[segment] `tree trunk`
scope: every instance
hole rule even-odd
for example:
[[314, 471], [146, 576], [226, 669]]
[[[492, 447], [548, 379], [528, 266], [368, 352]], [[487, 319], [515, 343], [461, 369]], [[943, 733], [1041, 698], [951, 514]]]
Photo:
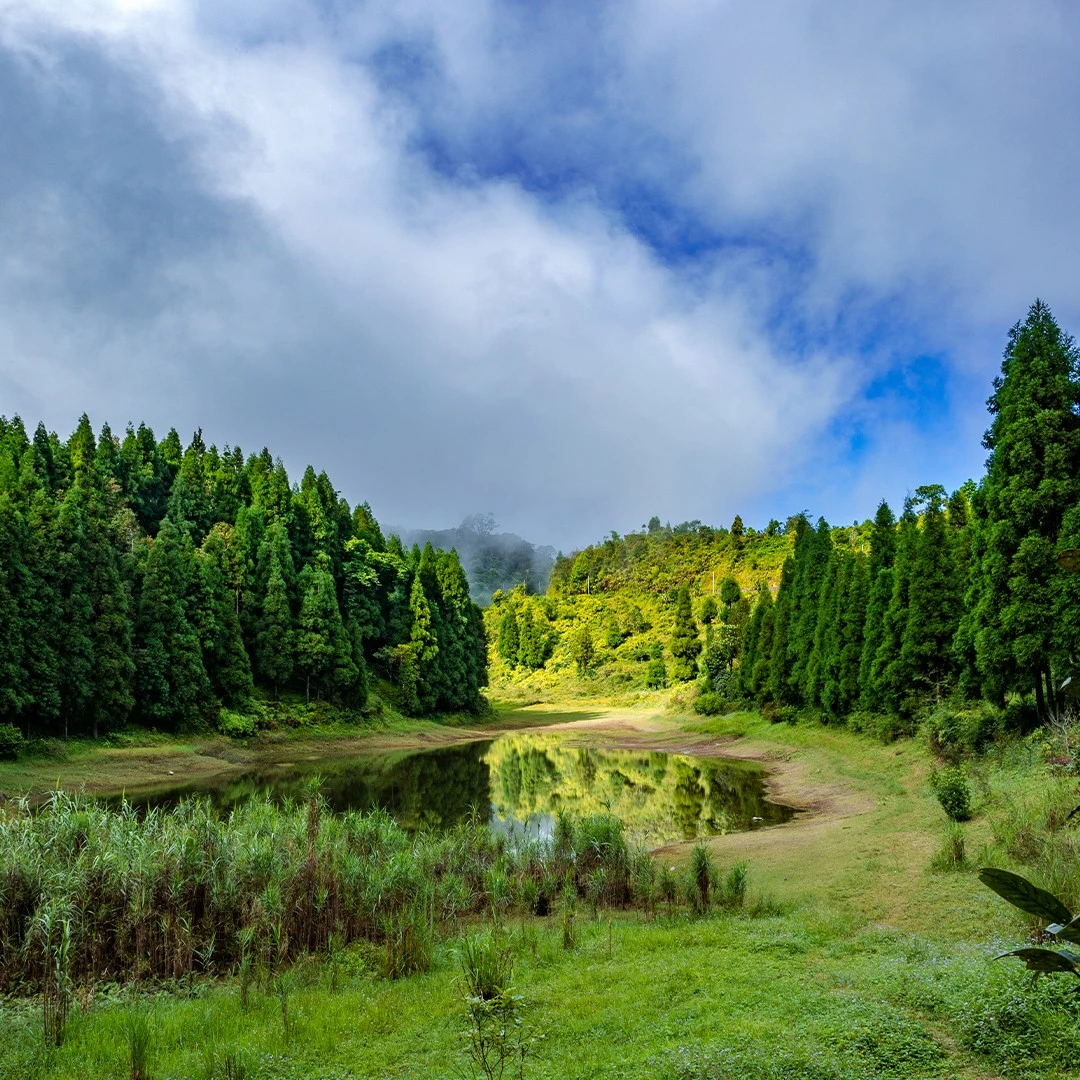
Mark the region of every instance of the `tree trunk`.
[[1040, 724], [1045, 723], [1047, 719], [1043, 680], [1043, 673], [1037, 670], [1035, 678], [1035, 691], [1037, 715]]

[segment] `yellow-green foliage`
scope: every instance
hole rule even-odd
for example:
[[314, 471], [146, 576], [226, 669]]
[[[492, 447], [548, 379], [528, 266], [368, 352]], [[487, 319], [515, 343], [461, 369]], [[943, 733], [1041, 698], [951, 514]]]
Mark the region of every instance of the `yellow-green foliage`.
[[[791, 552], [792, 536], [749, 533], [737, 539], [725, 531], [699, 527], [695, 531], [639, 533], [610, 539], [558, 560], [546, 597], [527, 596], [521, 587], [507, 594], [497, 592], [484, 615], [490, 647], [490, 683], [501, 694], [543, 700], [573, 697], [647, 697], [646, 679], [649, 660], [658, 655], [671, 664], [670, 641], [674, 623], [675, 593], [680, 586], [689, 584], [694, 615], [700, 624], [703, 603], [708, 596], [719, 602], [721, 583], [732, 577], [749, 601], [762, 581], [775, 591], [784, 560]], [[549, 638], [548, 656], [542, 668], [534, 670], [499, 655], [500, 626], [509, 605], [520, 624], [527, 613], [538, 633]], [[582, 625], [588, 628], [594, 653], [582, 676], [575, 654], [575, 638]]]

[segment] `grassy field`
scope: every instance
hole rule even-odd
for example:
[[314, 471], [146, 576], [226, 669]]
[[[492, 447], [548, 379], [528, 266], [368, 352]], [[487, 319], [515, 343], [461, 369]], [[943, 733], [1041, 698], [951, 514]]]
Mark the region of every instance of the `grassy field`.
[[[1080, 1017], [1072, 986], [1055, 976], [1032, 988], [1019, 964], [991, 958], [1024, 942], [1030, 928], [1018, 914], [977, 883], [972, 873], [931, 870], [947, 824], [929, 785], [931, 757], [915, 740], [883, 746], [845, 731], [769, 724], [750, 714], [705, 721], [624, 710], [612, 716], [526, 709], [503, 720], [571, 723], [583, 739], [752, 757], [770, 764], [774, 795], [802, 809], [790, 825], [715, 838], [709, 848], [721, 871], [745, 859], [751, 885], [745, 910], [696, 916], [661, 904], [653, 920], [639, 912], [575, 911], [574, 948], [564, 948], [564, 914], [512, 919], [501, 931], [515, 956], [514, 985], [524, 999], [524, 1026], [539, 1037], [524, 1065], [525, 1077], [794, 1078], [1068, 1076], [1080, 1058]], [[440, 943], [430, 972], [394, 981], [381, 976], [379, 956], [369, 948], [300, 961], [283, 981], [253, 988], [244, 1006], [238, 981], [230, 978], [135, 990], [108, 984], [79, 988], [67, 1036], [56, 1051], [43, 1047], [40, 999], [10, 999], [0, 1018], [0, 1077], [131, 1077], [133, 1052], [148, 1031], [146, 1077], [448, 1077], [476, 1075], [461, 1041], [467, 1018], [459, 937]], [[1017, 744], [972, 766], [976, 815], [963, 836], [971, 864], [1024, 865], [1023, 829], [1040, 825], [1051, 797], [1072, 798], [1075, 781], [1052, 777], [1032, 744]], [[690, 844], [658, 851], [660, 865], [683, 867], [690, 857]], [[1054, 873], [1055, 862], [1045, 853], [1032, 876]]]

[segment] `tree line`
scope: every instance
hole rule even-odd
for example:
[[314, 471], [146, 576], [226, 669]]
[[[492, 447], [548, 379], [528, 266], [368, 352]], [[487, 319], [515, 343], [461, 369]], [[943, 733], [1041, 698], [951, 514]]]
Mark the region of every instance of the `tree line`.
[[1055, 715], [1063, 706], [1061, 684], [1080, 658], [1080, 579], [1059, 567], [1057, 555], [1080, 546], [1080, 353], [1041, 300], [1010, 331], [1001, 371], [987, 405], [993, 420], [983, 442], [989, 453], [985, 477], [948, 495], [940, 485], [922, 486], [906, 500], [898, 519], [883, 501], [869, 529], [833, 529], [821, 518], [813, 528], [803, 515], [794, 522], [794, 551], [785, 563], [776, 597], [762, 586], [742, 637], [735, 689], [755, 702], [820, 709], [825, 716], [839, 719], [858, 711], [904, 716], [951, 695], [1003, 705], [1010, 694], [1032, 696], [1041, 720]]
[[366, 502], [352, 510], [326, 477], [309, 466], [297, 485], [267, 449], [246, 457], [238, 447], [207, 447], [199, 431], [185, 448], [174, 429], [160, 443], [145, 423], [117, 438], [106, 424], [96, 438], [85, 414], [66, 443], [39, 423], [31, 438], [19, 418], [0, 418], [0, 719], [33, 735], [99, 734], [130, 722], [170, 730], [211, 720], [222, 706], [242, 710], [259, 686], [277, 697], [284, 689], [359, 710], [367, 702], [369, 670], [391, 679], [398, 705], [413, 714], [474, 709], [487, 679], [484, 627], [456, 552], [403, 547], [395, 536], [386, 539]]

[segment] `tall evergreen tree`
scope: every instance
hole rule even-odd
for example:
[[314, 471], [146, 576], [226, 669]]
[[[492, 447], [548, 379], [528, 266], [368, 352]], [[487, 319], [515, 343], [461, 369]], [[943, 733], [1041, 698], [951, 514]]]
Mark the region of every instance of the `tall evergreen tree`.
[[1073, 340], [1059, 328], [1046, 305], [1037, 299], [1023, 321], [1011, 329], [1000, 375], [988, 404], [993, 420], [983, 442], [990, 454], [978, 504], [982, 545], [973, 615], [976, 660], [986, 696], [1000, 702], [1009, 691], [1035, 692], [1040, 715], [1056, 712], [1056, 694], [1051, 670], [1054, 603], [1055, 547], [1066, 512], [1080, 501], [1080, 356]]
[[188, 618], [186, 601], [193, 558], [190, 540], [166, 517], [150, 547], [143, 574], [135, 632], [136, 673], [140, 712], [148, 723], [172, 728], [198, 722], [211, 700], [211, 690], [196, 632]]
[[877, 509], [871, 533], [871, 545], [867, 569], [867, 600], [858, 678], [860, 707], [869, 711], [880, 711], [884, 706], [875, 662], [884, 638], [885, 628], [885, 616], [893, 591], [893, 568], [896, 546], [896, 522], [890, 507], [883, 499]]
[[686, 681], [695, 678], [697, 659], [702, 649], [698, 628], [693, 616], [689, 588], [684, 585], [677, 592], [674, 617], [674, 626], [670, 643], [670, 647], [673, 659], [672, 676], [676, 681]]
[[939, 484], [917, 488], [916, 498], [923, 509], [920, 529], [914, 543], [908, 613], [901, 640], [900, 661], [912, 694], [940, 699], [951, 692], [955, 684], [956, 667], [952, 643], [959, 625], [962, 588], [956, 557], [956, 544], [950, 533], [945, 511], [945, 491]]
[[198, 617], [195, 621], [201, 644], [204, 663], [214, 692], [223, 704], [233, 707], [245, 704], [253, 693], [251, 663], [244, 647], [240, 623], [236, 608], [235, 590], [231, 586], [224, 526], [218, 526], [210, 531], [197, 555], [193, 584], [197, 588], [198, 604]]

